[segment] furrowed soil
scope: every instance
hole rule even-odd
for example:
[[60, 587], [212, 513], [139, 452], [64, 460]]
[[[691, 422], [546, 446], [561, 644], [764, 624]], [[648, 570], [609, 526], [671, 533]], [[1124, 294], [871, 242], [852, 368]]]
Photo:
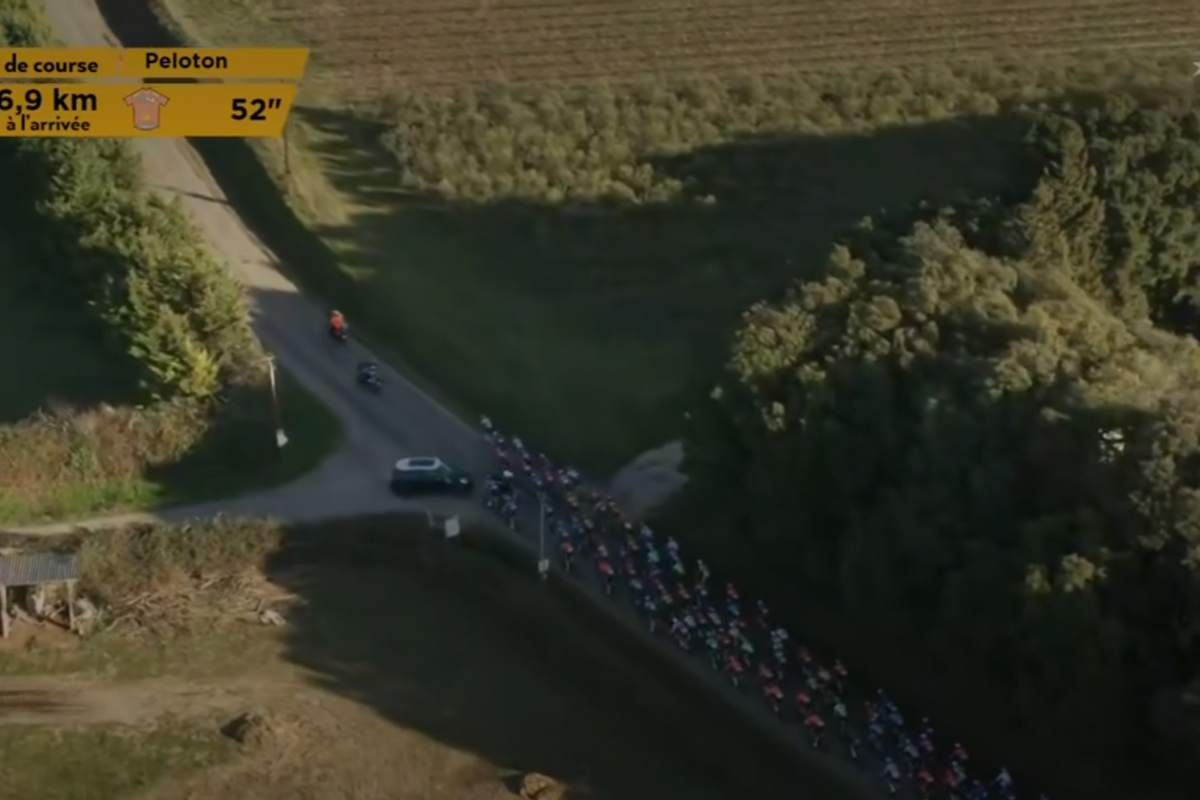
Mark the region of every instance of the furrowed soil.
[[291, 0], [163, 0], [163, 7], [185, 27], [215, 42], [263, 46], [303, 44], [313, 49], [314, 66], [305, 84], [369, 98], [409, 85], [453, 87], [494, 82], [564, 83], [637, 80], [652, 76], [766, 74], [883, 63], [895, 66], [1028, 53], [1046, 57], [1106, 49], [1166, 51], [1194, 46], [1192, 35], [1198, 12], [1191, 4], [1169, 0], [1090, 0], [1081, 4], [1050, 0], [978, 0], [929, 0], [916, 4], [887, 0], [866, 0], [850, 6], [830, 0], [760, 0], [748, 6], [735, 0], [652, 0], [583, 0], [416, 1], [344, 0], [314, 4]]
[[[21, 787], [17, 796], [95, 800], [207, 798], [262, 800], [305, 798], [501, 800], [526, 772], [546, 773], [582, 797], [634, 800], [660, 798], [793, 797], [804, 792], [790, 772], [720, 728], [669, 682], [662, 682], [584, 629], [586, 621], [573, 618], [545, 596], [543, 586], [470, 551], [406, 546], [421, 525], [400, 519], [365, 523], [396, 534], [396, 558], [354, 556], [336, 542], [350, 542], [363, 532], [353, 522], [308, 529], [307, 550], [284, 547], [266, 557], [261, 570], [237, 569], [232, 556], [219, 563], [205, 555], [210, 527], [192, 528], [191, 556], [162, 555], [168, 540], [154, 537], [114, 554], [92, 545], [82, 591], [103, 600], [105, 615], [83, 638], [22, 623], [0, 648], [0, 762], [5, 763], [5, 788]], [[161, 554], [142, 567], [149, 580], [120, 567], [122, 555], [139, 550]], [[261, 535], [266, 522], [229, 529], [245, 541]], [[263, 625], [258, 615], [267, 608], [281, 615], [284, 625]]]

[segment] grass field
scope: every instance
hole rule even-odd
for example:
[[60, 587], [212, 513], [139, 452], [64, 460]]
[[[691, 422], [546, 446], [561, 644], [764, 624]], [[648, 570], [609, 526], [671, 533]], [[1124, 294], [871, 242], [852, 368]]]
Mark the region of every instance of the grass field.
[[684, 400], [718, 354], [728, 325], [745, 306], [824, 258], [833, 237], [866, 214], [925, 198], [947, 201], [1006, 182], [1008, 148], [1021, 126], [1016, 107], [1068, 95], [1131, 88], [1187, 87], [1200, 8], [1185, 2], [959, 2], [757, 2], [490, 2], [328, 2], [315, 5], [289, 0], [154, 0], [178, 38], [213, 44], [308, 44], [314, 54], [289, 131], [286, 163], [280, 142], [256, 142], [257, 157], [314, 239], [284, 226], [248, 165], [217, 145], [197, 145], [251, 222], [276, 231], [277, 248], [302, 282], [347, 310], [367, 335], [459, 401], [586, 467], [609, 469], [676, 433]]
[[[286, 425], [294, 443], [277, 459], [269, 432], [264, 432], [260, 457], [228, 458], [236, 431], [203, 430], [203, 422], [182, 409], [155, 408], [138, 411], [131, 370], [102, 345], [104, 334], [65, 299], [61, 288], [48, 283], [30, 255], [10, 246], [12, 233], [0, 231], [0, 369], [4, 376], [0, 400], [0, 523], [48, 522], [209, 499], [288, 481], [315, 467], [335, 446], [341, 431], [328, 411], [286, 376], [281, 382]], [[241, 440], [238, 447], [255, 449]]]
[[[126, 538], [119, 532], [89, 546], [82, 589], [108, 610], [102, 622], [84, 638], [20, 624], [0, 647], [0, 757], [5, 766], [5, 786], [27, 790], [15, 796], [99, 800], [220, 797], [230, 800], [393, 800], [499, 800], [512, 796], [503, 781], [508, 774], [535, 771], [591, 789], [594, 800], [795, 796], [760, 754], [735, 741], [665, 684], [585, 632], [586, 626], [548, 599], [535, 578], [520, 578], [463, 550], [436, 557], [403, 543], [420, 537], [409, 522], [387, 522], [398, 544], [397, 559], [356, 559], [338, 550], [362, 532], [343, 526], [314, 532], [326, 549], [300, 559], [268, 557], [266, 570], [255, 569], [273, 537], [264, 523], [231, 524], [215, 547], [212, 527]], [[222, 725], [247, 712], [264, 721], [258, 741], [231, 751], [219, 732]], [[280, 628], [255, 623], [256, 608], [275, 608], [289, 620]], [[5, 759], [5, 755], [38, 753], [40, 758]]]
[[160, 782], [210, 770], [233, 760], [238, 755], [236, 745], [214, 733], [212, 724], [197, 720], [158, 720], [151, 726], [135, 726], [111, 723], [38, 725], [5, 725], [3, 703], [0, 699], [0, 763], [5, 764], [5, 796], [52, 798], [59, 800], [117, 800], [135, 796], [137, 792]]

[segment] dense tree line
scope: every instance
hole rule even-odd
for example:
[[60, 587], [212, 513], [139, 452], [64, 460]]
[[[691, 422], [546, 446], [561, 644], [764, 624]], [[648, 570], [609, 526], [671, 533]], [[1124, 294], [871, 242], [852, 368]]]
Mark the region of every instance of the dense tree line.
[[968, 666], [1008, 692], [1027, 726], [1062, 731], [1082, 753], [1142, 756], [1194, 772], [1200, 757], [1200, 348], [1189, 334], [1200, 255], [1200, 112], [1119, 97], [1098, 108], [1043, 115], [1033, 125], [1028, 144], [1039, 175], [1012, 197], [866, 222], [834, 249], [822, 277], [798, 282], [782, 298], [750, 307], [737, 331], [724, 375], [695, 418], [689, 463], [697, 491], [731, 510], [740, 535], [792, 579], [778, 591], [825, 591], [848, 614], [909, 630], [946, 672]]
[[1114, 53], [1074, 65], [1066, 76], [1060, 64], [1032, 61], [1001, 70], [985, 63], [853, 70], [833, 73], [796, 72], [736, 77], [698, 76], [687, 80], [650, 78], [622, 84], [462, 86], [451, 91], [416, 88], [391, 95], [380, 111], [389, 128], [382, 141], [395, 156], [403, 190], [456, 201], [485, 202], [518, 199], [544, 203], [566, 202], [658, 203], [688, 194], [679, 178], [655, 167], [651, 161], [738, 141], [786, 136], [851, 135], [890, 126], [925, 124], [974, 116], [991, 117], [1008, 107], [1031, 105], [1055, 98], [1069, 86], [1072, 91], [1107, 93], [1129, 82], [1131, 75], [1187, 90], [1173, 59]]

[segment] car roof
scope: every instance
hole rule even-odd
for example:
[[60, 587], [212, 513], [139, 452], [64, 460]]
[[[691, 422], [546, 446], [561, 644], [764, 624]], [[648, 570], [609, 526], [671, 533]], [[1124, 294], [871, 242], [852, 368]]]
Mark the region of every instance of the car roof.
[[398, 460], [395, 465], [396, 470], [411, 472], [440, 470], [449, 468], [441, 459], [434, 457], [411, 457]]

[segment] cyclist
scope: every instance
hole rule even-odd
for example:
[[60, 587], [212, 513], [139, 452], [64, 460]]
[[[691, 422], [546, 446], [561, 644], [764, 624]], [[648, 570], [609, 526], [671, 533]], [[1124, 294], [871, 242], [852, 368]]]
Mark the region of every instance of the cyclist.
[[329, 333], [335, 337], [340, 338], [344, 336], [346, 331], [346, 324], [343, 314], [337, 310], [333, 310], [330, 315], [329, 324]]

